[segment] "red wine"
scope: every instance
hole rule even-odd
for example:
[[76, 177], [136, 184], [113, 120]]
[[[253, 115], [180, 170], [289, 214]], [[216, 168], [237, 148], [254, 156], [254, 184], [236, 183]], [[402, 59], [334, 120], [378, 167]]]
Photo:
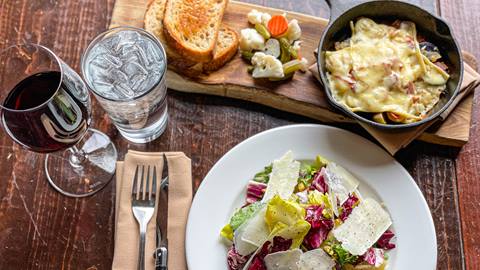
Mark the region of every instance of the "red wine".
[[7, 109], [2, 110], [2, 121], [5, 129], [12, 138], [29, 150], [44, 153], [52, 152], [64, 149], [72, 146], [82, 138], [88, 127], [89, 119], [87, 106], [88, 100], [88, 94], [82, 94], [82, 89], [76, 89], [80, 85], [75, 82], [75, 78], [71, 78], [70, 74], [64, 73], [64, 77], [60, 87], [57, 92], [58, 84], [62, 79], [61, 73], [56, 71], [50, 71], [35, 74], [24, 79], [13, 88], [5, 100], [3, 106], [16, 111], [7, 110]]

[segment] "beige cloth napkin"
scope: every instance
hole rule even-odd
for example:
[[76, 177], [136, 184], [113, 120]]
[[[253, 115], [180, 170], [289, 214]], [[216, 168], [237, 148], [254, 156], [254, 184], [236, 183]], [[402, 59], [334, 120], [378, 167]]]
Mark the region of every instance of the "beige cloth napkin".
[[[439, 118], [414, 128], [403, 131], [387, 131], [373, 127], [361, 122], [357, 122], [378, 141], [389, 153], [393, 155], [399, 150], [405, 147], [424, 132], [429, 127], [438, 121], [442, 121], [446, 119], [450, 113], [454, 110], [457, 104], [480, 84], [480, 75], [468, 64], [464, 62], [464, 75], [460, 92], [453, 102], [451, 106], [442, 113]], [[309, 69], [318, 80], [320, 80], [316, 62]], [[464, 53], [464, 57], [468, 55], [468, 53]]]
[[[139, 230], [138, 224], [133, 215], [131, 207], [131, 193], [134, 174], [137, 164], [155, 165], [157, 169], [157, 179], [160, 179], [163, 166], [163, 153], [148, 153], [129, 150], [125, 157], [125, 162], [117, 162], [116, 202], [114, 259], [112, 265], [113, 270], [133, 270], [137, 269]], [[168, 268], [174, 270], [187, 270], [185, 254], [185, 232], [188, 215], [192, 199], [191, 160], [182, 152], [166, 152], [169, 167], [168, 208], [167, 236], [168, 242]], [[154, 270], [153, 254], [156, 242], [156, 209], [154, 215], [149, 223], [147, 228], [145, 256], [146, 270]], [[159, 183], [156, 188], [159, 189]]]

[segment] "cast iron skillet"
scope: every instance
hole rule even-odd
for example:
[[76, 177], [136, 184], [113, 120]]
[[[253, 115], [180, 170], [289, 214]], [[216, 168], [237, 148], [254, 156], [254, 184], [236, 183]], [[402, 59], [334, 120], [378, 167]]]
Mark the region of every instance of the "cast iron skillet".
[[[373, 126], [389, 130], [411, 128], [425, 123], [431, 121], [439, 116], [453, 101], [454, 97], [458, 94], [463, 76], [463, 65], [461, 52], [457, 43], [452, 35], [450, 28], [444, 20], [429, 12], [413, 4], [391, 0], [378, 0], [374, 1], [356, 0], [326, 0], [331, 10], [330, 21], [324, 32], [318, 48], [318, 52], [317, 63], [322, 82], [324, 86], [329, 102], [336, 108], [342, 111], [353, 118]], [[351, 36], [351, 31], [349, 25], [349, 21], [354, 21], [360, 17], [367, 17], [377, 21], [385, 21], [392, 22], [397, 19], [413, 21], [416, 25], [418, 32], [425, 36], [426, 40], [436, 45], [439, 49], [444, 61], [449, 65], [449, 70], [450, 78], [447, 83], [447, 87], [445, 92], [441, 97], [437, 105], [432, 109], [427, 117], [417, 122], [405, 124], [380, 124], [351, 111], [336, 101], [333, 96], [327, 80], [325, 62], [324, 52], [328, 50], [334, 50], [334, 44], [338, 41], [342, 41]]]

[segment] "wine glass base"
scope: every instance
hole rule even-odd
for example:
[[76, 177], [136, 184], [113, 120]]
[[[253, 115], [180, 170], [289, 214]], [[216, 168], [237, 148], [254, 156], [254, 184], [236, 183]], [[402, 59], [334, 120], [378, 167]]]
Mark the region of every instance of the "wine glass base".
[[[105, 134], [99, 131], [93, 129], [89, 129], [81, 141], [78, 142], [75, 147], [58, 153], [50, 154], [46, 155], [45, 165], [46, 175], [48, 180], [52, 187], [62, 194], [71, 197], [86, 197], [94, 194], [107, 185], [112, 179], [115, 172], [117, 157], [117, 152], [115, 146]], [[78, 150], [76, 156], [74, 150]], [[84, 155], [78, 155], [79, 153]]]

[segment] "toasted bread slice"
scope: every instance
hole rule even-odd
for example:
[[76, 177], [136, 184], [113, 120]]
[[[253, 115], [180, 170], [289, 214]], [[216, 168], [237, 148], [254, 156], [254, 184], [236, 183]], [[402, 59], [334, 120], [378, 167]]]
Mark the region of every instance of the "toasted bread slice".
[[191, 60], [199, 62], [207, 62], [212, 60], [214, 56], [214, 52], [223, 16], [228, 0], [167, 0], [164, 13], [163, 24], [165, 37], [169, 44], [173, 48], [181, 55]]
[[163, 19], [165, 12], [165, 8], [167, 0], [152, 0], [149, 4], [145, 15], [144, 22], [144, 28], [149, 32], [156, 36], [162, 44], [168, 57], [168, 64], [176, 67], [179, 69], [183, 69], [188, 68], [198, 63], [190, 60], [184, 59], [171, 48], [168, 44], [165, 38], [163, 30]]
[[155, 35], [161, 42], [164, 46], [167, 54], [169, 67], [178, 72], [191, 77], [196, 77], [205, 72], [211, 72], [219, 69], [224, 65], [236, 54], [239, 42], [238, 36], [236, 32], [230, 28], [222, 24], [219, 33], [213, 59], [209, 62], [205, 63], [200, 63], [189, 60], [175, 52], [168, 44], [165, 38], [163, 30], [163, 20], [165, 9], [166, 0], [154, 0], [149, 3], [144, 22], [145, 29]]
[[209, 62], [203, 63], [203, 72], [211, 72], [217, 70], [226, 64], [232, 57], [236, 55], [239, 43], [239, 39], [237, 33], [229, 27], [222, 25], [219, 33], [216, 47], [213, 60]]

